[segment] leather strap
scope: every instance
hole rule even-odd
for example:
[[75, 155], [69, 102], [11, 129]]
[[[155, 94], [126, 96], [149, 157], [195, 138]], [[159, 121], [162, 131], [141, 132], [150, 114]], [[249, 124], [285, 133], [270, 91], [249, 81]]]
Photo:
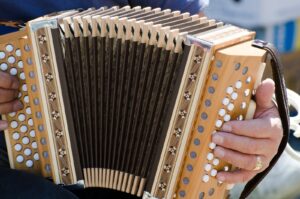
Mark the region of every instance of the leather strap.
[[24, 23], [22, 21], [6, 20], [0, 19], [0, 26], [3, 26], [15, 28], [20, 28], [24, 27]]
[[279, 146], [278, 153], [274, 157], [270, 163], [269, 167], [265, 170], [257, 175], [251, 180], [247, 183], [239, 199], [244, 199], [249, 196], [249, 195], [256, 187], [269, 172], [273, 167], [283, 152], [287, 144], [289, 135], [289, 110], [288, 106], [286, 88], [284, 79], [282, 71], [283, 66], [279, 57], [279, 54], [276, 48], [271, 44], [267, 42], [259, 40], [255, 40], [252, 44], [252, 46], [262, 49], [267, 51], [271, 58], [271, 63], [273, 78], [276, 86], [275, 90], [276, 100], [278, 105], [278, 109], [282, 124], [283, 132], [283, 137], [281, 142]]

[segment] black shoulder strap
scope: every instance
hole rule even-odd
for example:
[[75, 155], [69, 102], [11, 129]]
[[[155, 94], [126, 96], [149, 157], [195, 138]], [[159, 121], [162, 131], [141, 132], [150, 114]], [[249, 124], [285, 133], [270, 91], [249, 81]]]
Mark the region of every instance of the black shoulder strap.
[[249, 196], [249, 195], [256, 187], [269, 172], [273, 167], [283, 152], [286, 146], [288, 141], [289, 131], [289, 110], [288, 106], [286, 88], [284, 79], [282, 71], [283, 67], [276, 48], [272, 44], [259, 40], [255, 40], [252, 44], [252, 46], [262, 49], [267, 51], [271, 58], [271, 63], [273, 78], [275, 82], [275, 93], [278, 106], [278, 109], [282, 124], [283, 130], [283, 137], [279, 147], [278, 152], [271, 162], [269, 167], [264, 171], [258, 174], [250, 181], [246, 185], [239, 199], [244, 199]]

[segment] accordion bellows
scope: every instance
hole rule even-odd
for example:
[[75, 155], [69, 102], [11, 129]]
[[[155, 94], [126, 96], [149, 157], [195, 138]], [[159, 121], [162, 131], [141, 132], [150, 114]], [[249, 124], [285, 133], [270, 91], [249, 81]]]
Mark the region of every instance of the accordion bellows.
[[19, 98], [24, 103], [24, 109], [16, 113], [12, 113], [2, 116], [11, 124], [5, 133], [11, 167], [39, 174], [51, 179], [58, 184], [73, 184], [83, 180], [85, 187], [100, 187], [113, 189], [146, 198], [226, 198], [226, 185], [215, 178], [218, 171], [231, 169], [230, 165], [214, 157], [213, 152], [215, 144], [211, 142], [211, 135], [222, 127], [223, 123], [230, 120], [242, 120], [250, 117], [253, 110], [251, 99], [252, 93], [260, 82], [265, 65], [265, 51], [252, 47], [253, 32], [195, 15], [175, 11], [126, 6], [121, 8], [116, 7], [108, 8], [90, 9], [83, 11], [74, 10], [52, 14], [28, 22], [27, 27], [18, 32], [0, 37], [0, 69], [18, 77], [21, 81]]

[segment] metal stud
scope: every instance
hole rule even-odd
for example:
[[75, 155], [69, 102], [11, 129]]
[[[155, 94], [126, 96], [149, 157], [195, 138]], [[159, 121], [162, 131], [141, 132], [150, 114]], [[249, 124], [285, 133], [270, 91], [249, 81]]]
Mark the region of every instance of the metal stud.
[[191, 96], [192, 96], [191, 92], [187, 91], [184, 93], [184, 99], [188, 101], [191, 100]]
[[168, 150], [168, 151], [171, 155], [175, 155], [176, 153], [177, 148], [174, 146], [170, 146]]
[[48, 62], [50, 58], [48, 54], [43, 54], [42, 56], [42, 60], [45, 64], [46, 63]]
[[52, 92], [48, 94], [48, 99], [53, 102], [54, 101], [56, 100], [56, 93], [54, 92]]
[[183, 119], [186, 117], [187, 113], [188, 112], [184, 110], [180, 110], [179, 112], [179, 116]]
[[163, 169], [166, 173], [170, 173], [172, 169], [172, 166], [168, 164], [164, 165]]
[[50, 114], [52, 115], [52, 119], [56, 120], [59, 119], [60, 115], [59, 112], [55, 111], [54, 111]]
[[194, 73], [191, 73], [189, 76], [190, 81], [195, 82], [197, 77], [198, 76]]
[[60, 148], [58, 152], [60, 157], [64, 157], [67, 153], [65, 149]]
[[44, 44], [46, 41], [46, 36], [44, 35], [39, 35], [38, 38], [40, 44]]
[[179, 138], [181, 136], [182, 132], [183, 131], [179, 128], [176, 128], [174, 132], [175, 137]]
[[200, 55], [196, 55], [198, 56], [195, 56], [193, 60], [194, 60], [195, 63], [200, 64], [202, 60], [202, 57]]
[[163, 182], [160, 182], [158, 187], [159, 187], [160, 190], [164, 192], [165, 190], [166, 192], [167, 184]]
[[47, 82], [51, 82], [53, 79], [54, 78], [52, 74], [50, 73], [46, 73], [45, 76]]
[[58, 129], [55, 131], [55, 134], [56, 138], [61, 138], [63, 135], [63, 131]]
[[61, 172], [63, 176], [68, 176], [70, 172], [68, 168], [65, 167], [61, 169]]

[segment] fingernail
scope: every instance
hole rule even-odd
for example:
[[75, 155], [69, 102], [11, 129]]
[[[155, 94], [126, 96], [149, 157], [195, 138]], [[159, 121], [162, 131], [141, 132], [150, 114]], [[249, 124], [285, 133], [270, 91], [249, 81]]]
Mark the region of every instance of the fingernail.
[[232, 127], [228, 124], [226, 123], [222, 126], [222, 130], [226, 132], [231, 132], [232, 131]]
[[214, 153], [217, 157], [222, 158], [225, 156], [225, 151], [222, 149], [218, 147], [218, 149], [217, 147], [214, 151]]
[[5, 121], [0, 121], [0, 130], [4, 130], [8, 128], [8, 123]]
[[14, 105], [13, 107], [14, 111], [17, 111], [22, 109], [23, 108], [23, 104], [19, 101], [17, 101]]
[[222, 175], [217, 175], [218, 182], [219, 181], [224, 182], [225, 181], [225, 177]]
[[216, 133], [216, 134], [213, 135], [212, 141], [217, 144], [222, 144], [224, 140], [223, 136], [220, 135]]
[[19, 87], [19, 81], [17, 80], [15, 80], [12, 85], [12, 89], [18, 89]]

